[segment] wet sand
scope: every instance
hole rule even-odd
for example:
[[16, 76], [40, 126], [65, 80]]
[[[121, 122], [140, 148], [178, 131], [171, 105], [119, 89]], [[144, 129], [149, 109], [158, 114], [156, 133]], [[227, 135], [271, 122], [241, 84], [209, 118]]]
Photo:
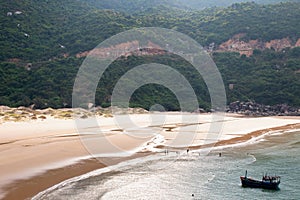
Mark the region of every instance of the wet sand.
[[[149, 155], [150, 152], [146, 150], [142, 153], [137, 153], [131, 156], [119, 158], [117, 157], [110, 157], [108, 162], [101, 163], [101, 159], [92, 159], [88, 150], [82, 145], [82, 141], [76, 131], [72, 120], [54, 119], [49, 119], [44, 121], [25, 122], [1, 124], [0, 127], [0, 158], [1, 164], [0, 181], [2, 193], [7, 195], [3, 199], [24, 199], [29, 198], [46, 189], [60, 182], [106, 166], [107, 164], [112, 165], [133, 158]], [[264, 118], [264, 120], [273, 122], [258, 127], [255, 131], [246, 127], [244, 131], [237, 130], [234, 134], [232, 131], [232, 126], [237, 125], [246, 126], [242, 123], [247, 123], [251, 121], [238, 121], [246, 119], [239, 117], [230, 116], [227, 123], [231, 127], [224, 128], [222, 137], [217, 141], [216, 146], [221, 146], [240, 143], [247, 141], [254, 137], [257, 137], [270, 131], [296, 129], [300, 127], [299, 123], [300, 118], [284, 119], [284, 117], [276, 118]], [[129, 150], [138, 147], [146, 142], [150, 138], [148, 137], [141, 139], [132, 138], [122, 134], [120, 128], [111, 123], [113, 119], [101, 118], [102, 125], [104, 124], [111, 142], [122, 146], [122, 150]], [[177, 127], [182, 126], [176, 114], [172, 114], [173, 118], [166, 122], [167, 125], [173, 127], [175, 132]], [[147, 125], [148, 115], [139, 114], [135, 116], [141, 124]], [[166, 125], [162, 125], [161, 132], [166, 138], [170, 132]], [[209, 144], [202, 144], [198, 145], [196, 141], [190, 148], [197, 149], [209, 146]], [[205, 115], [203, 122], [204, 126], [209, 121], [210, 115]], [[258, 123], [263, 120], [257, 117], [250, 123]], [[165, 145], [155, 147], [165, 148]], [[170, 143], [170, 137], [166, 144]]]
[[85, 160], [78, 163], [74, 164], [61, 168], [50, 170], [40, 175], [35, 176], [28, 179], [23, 180], [19, 180], [13, 183], [6, 186], [4, 191], [8, 191], [4, 199], [11, 200], [22, 199], [26, 199], [32, 197], [36, 194], [58, 183], [73, 177], [75, 177], [89, 172], [106, 166], [102, 164], [95, 159], [88, 159], [90, 160]]
[[[5, 188], [6, 194], [3, 199], [8, 200], [25, 199], [29, 199], [37, 194], [42, 191], [65, 180], [85, 174], [92, 171], [106, 167], [106, 165], [101, 163], [100, 159], [92, 158], [94, 159], [83, 160], [77, 163], [60, 168], [49, 170], [44, 173], [40, 174], [41, 175], [34, 176], [28, 179], [20, 180], [6, 186]], [[146, 153], [137, 153], [131, 156], [124, 158], [114, 158], [110, 160], [112, 165], [117, 164], [124, 161], [140, 157], [145, 156], [152, 154], [150, 152]]]

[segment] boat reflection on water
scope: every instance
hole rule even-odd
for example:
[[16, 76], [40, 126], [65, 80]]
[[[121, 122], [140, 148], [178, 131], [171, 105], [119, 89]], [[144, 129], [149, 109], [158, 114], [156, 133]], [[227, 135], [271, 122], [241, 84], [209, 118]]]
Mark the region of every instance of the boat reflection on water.
[[247, 172], [246, 170], [245, 176], [241, 176], [240, 178], [242, 183], [242, 187], [259, 188], [275, 190], [279, 190], [280, 178], [280, 176], [270, 176], [264, 175], [262, 178], [262, 180], [256, 180], [252, 178], [247, 177]]

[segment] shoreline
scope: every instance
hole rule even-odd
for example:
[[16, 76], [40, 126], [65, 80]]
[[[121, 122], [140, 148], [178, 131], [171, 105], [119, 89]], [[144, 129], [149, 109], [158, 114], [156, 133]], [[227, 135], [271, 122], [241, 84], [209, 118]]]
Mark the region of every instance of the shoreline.
[[[19, 180], [10, 184], [6, 188], [5, 186], [6, 193], [3, 199], [7, 200], [24, 199], [30, 199], [39, 193], [59, 183], [72, 178], [103, 168], [108, 167], [102, 163], [96, 158], [90, 158], [92, 159], [87, 159], [73, 164], [58, 168], [45, 171], [44, 173], [34, 176], [28, 179]], [[131, 156], [123, 158], [115, 158], [112, 164], [117, 164], [129, 160], [149, 155], [152, 153], [137, 153]]]
[[[143, 129], [127, 129], [127, 127], [123, 130], [116, 126], [112, 117], [98, 117], [97, 120], [101, 121], [101, 126], [93, 127], [89, 127], [85, 130], [88, 134], [76, 132], [76, 127], [74, 127], [74, 120], [68, 119], [54, 119], [48, 116], [47, 119], [43, 120], [24, 122], [7, 122], [0, 125], [0, 137], [1, 141], [0, 148], [0, 160], [2, 167], [0, 174], [0, 185], [1, 193], [0, 199], [27, 199], [65, 180], [82, 175], [95, 170], [130, 160], [159, 152], [163, 152], [166, 148], [171, 151], [186, 151], [187, 146], [190, 150], [195, 150], [207, 148], [211, 148], [212, 145], [205, 143], [206, 133], [211, 123], [211, 115], [207, 114], [201, 115], [184, 113], [185, 116], [197, 121], [188, 121], [182, 124], [182, 113], [169, 113], [164, 121], [157, 121], [155, 125], [151, 121], [148, 114], [133, 114], [132, 119]], [[281, 131], [300, 128], [300, 118], [295, 117], [291, 118], [279, 117], [249, 118], [238, 115], [227, 115], [223, 122], [224, 126], [222, 131], [222, 135], [213, 146], [217, 147], [231, 146], [235, 144], [240, 144], [245, 143], [255, 137], [261, 136], [271, 131]], [[175, 139], [181, 128], [188, 133], [196, 126], [200, 126], [200, 131], [194, 133], [196, 138], [184, 147], [173, 147], [169, 149], [168, 145]], [[91, 140], [100, 139], [96, 145], [104, 145], [99, 154], [99, 159], [93, 157], [94, 153], [89, 151], [82, 141], [86, 139]], [[110, 149], [105, 146], [107, 141], [119, 148], [119, 151], [124, 152], [135, 150], [126, 157], [117, 154], [109, 154]], [[153, 130], [160, 134], [158, 141], [154, 141], [154, 137]], [[161, 117], [159, 112], [157, 115], [151, 116], [154, 119]], [[149, 133], [150, 127], [154, 127]], [[102, 131], [97, 131], [100, 127]], [[136, 136], [136, 130], [139, 130]]]
[[[41, 174], [32, 177], [28, 179], [19, 180], [8, 185], [5, 189], [7, 193], [4, 198], [5, 200], [22, 199], [29, 199], [41, 192], [61, 182], [90, 172], [99, 169], [107, 167], [107, 166], [99, 162], [99, 160], [95, 158], [83, 160], [79, 162], [59, 168], [48, 170]], [[300, 123], [292, 124], [276, 127], [256, 131], [246, 134], [243, 136], [217, 142], [213, 147], [225, 147], [229, 145], [240, 144], [246, 142], [250, 140], [274, 131], [286, 131], [300, 128]], [[113, 165], [133, 159], [143, 157], [154, 153], [152, 152], [146, 153], [139, 152], [131, 156], [120, 158], [116, 158], [111, 164]], [[189, 147], [190, 150], [197, 150], [209, 147], [209, 145], [202, 145], [198, 146]], [[178, 148], [178, 150], [183, 150], [182, 148]], [[68, 171], [67, 174], [64, 172]]]

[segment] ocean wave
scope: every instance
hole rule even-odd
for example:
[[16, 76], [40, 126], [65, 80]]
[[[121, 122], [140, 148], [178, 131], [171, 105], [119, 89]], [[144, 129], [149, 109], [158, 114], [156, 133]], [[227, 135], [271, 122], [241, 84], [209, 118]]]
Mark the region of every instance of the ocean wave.
[[257, 160], [257, 158], [252, 154], [247, 154], [248, 156], [252, 158], [252, 161], [248, 164], [252, 164], [256, 162]]

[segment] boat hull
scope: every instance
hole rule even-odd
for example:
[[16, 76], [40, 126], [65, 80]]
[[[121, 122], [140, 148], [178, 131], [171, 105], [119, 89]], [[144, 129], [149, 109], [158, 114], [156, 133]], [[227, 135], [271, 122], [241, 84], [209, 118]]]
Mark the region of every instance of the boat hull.
[[280, 181], [276, 182], [260, 181], [245, 177], [239, 177], [241, 178], [242, 186], [242, 187], [259, 188], [275, 190], [278, 190], [279, 188]]

